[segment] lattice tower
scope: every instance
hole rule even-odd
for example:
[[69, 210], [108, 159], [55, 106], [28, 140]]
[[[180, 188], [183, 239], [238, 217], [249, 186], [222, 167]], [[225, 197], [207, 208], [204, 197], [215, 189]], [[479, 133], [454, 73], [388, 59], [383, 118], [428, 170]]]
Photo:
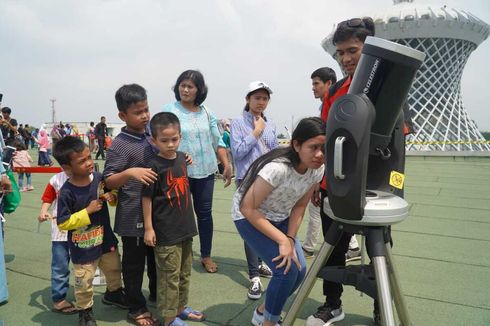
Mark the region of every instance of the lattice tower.
[[[427, 56], [415, 79], [408, 96], [408, 101], [416, 132], [407, 139], [407, 150], [440, 151], [490, 151], [490, 144], [484, 140], [476, 124], [469, 116], [464, 107], [461, 95], [461, 79], [464, 67], [470, 55], [490, 34], [490, 26], [467, 11], [444, 8], [433, 8], [422, 5], [416, 6], [410, 1], [395, 1], [395, 5], [384, 13], [371, 15], [376, 25], [376, 36], [397, 42], [424, 52]], [[331, 41], [332, 33], [321, 43], [325, 50], [335, 57], [335, 48]]]

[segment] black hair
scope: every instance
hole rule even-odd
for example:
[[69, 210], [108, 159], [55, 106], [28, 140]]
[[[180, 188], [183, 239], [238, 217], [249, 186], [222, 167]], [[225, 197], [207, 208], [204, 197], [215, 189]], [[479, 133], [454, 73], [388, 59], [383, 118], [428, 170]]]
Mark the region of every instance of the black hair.
[[8, 107], [3, 107], [1, 110], [2, 113], [11, 114], [11, 109]]
[[11, 146], [15, 147], [17, 151], [26, 150], [27, 150], [27, 148], [24, 141], [18, 140], [20, 139], [15, 139], [11, 144]]
[[[254, 94], [260, 91], [260, 90], [264, 90], [267, 94], [269, 100], [270, 99], [270, 95], [269, 90], [268, 92], [266, 88], [259, 88], [247, 94], [246, 97], [248, 99]], [[244, 108], [245, 109], [243, 110], [248, 112], [250, 110], [249, 103], [246, 103]], [[263, 114], [262, 115], [263, 117]]]
[[54, 145], [53, 150], [53, 155], [57, 161], [61, 165], [70, 165], [71, 162], [70, 155], [74, 153], [81, 153], [87, 148], [87, 144], [77, 137], [70, 136], [66, 136], [60, 140]]
[[325, 123], [318, 117], [312, 117], [308, 118], [303, 118], [294, 129], [289, 147], [277, 148], [261, 156], [254, 161], [248, 169], [242, 182], [239, 187], [239, 191], [243, 193], [242, 200], [249, 189], [254, 182], [258, 174], [265, 165], [273, 161], [284, 161], [285, 163], [295, 167], [299, 165], [300, 161], [299, 155], [294, 148], [294, 143], [301, 145], [306, 141], [310, 139], [321, 135], [325, 135], [326, 131]]
[[177, 127], [179, 131], [179, 133], [181, 132], [180, 121], [177, 116], [173, 113], [169, 112], [161, 112], [156, 114], [155, 114], [150, 121], [150, 128], [152, 136], [155, 138], [159, 130], [160, 130], [172, 125]]
[[92, 121], [89, 123], [91, 124], [89, 125], [93, 127], [95, 123]]
[[312, 73], [310, 78], [313, 79], [317, 77], [324, 83], [328, 82], [326, 81], [331, 81], [333, 85], [335, 82], [336, 84], [337, 79], [335, 71], [329, 67], [322, 67], [317, 69]]
[[141, 86], [137, 84], [127, 84], [129, 85], [124, 85], [118, 89], [115, 95], [116, 104], [119, 111], [126, 113], [128, 108], [137, 103], [143, 101], [147, 100], [147, 94], [145, 89]]
[[208, 89], [205, 83], [204, 78], [201, 72], [197, 70], [187, 70], [181, 73], [176, 82], [173, 88], [174, 93], [177, 101], [181, 101], [181, 99], [179, 91], [179, 87], [181, 83], [185, 80], [191, 80], [195, 85], [197, 89], [196, 97], [193, 103], [198, 106], [204, 102], [207, 96]]
[[368, 17], [361, 18], [355, 18], [344, 21], [338, 24], [333, 36], [332, 42], [335, 46], [337, 43], [346, 41], [352, 38], [358, 38], [363, 44], [367, 36], [374, 36], [375, 32], [375, 26], [372, 18]]

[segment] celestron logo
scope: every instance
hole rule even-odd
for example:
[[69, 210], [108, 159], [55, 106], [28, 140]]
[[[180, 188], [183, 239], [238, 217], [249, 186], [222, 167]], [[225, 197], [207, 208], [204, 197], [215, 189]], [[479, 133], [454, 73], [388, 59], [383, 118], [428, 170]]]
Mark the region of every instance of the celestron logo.
[[377, 58], [374, 63], [365, 87], [363, 90], [363, 93], [366, 94], [369, 92], [370, 87], [375, 75], [377, 69], [379, 65], [380, 60]]

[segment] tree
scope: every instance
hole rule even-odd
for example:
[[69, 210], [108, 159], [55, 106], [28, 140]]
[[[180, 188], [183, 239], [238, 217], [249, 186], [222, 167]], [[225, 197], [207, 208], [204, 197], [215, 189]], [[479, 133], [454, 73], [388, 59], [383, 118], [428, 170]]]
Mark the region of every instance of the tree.
[[490, 131], [484, 131], [486, 132], [482, 132], [483, 137], [487, 140], [490, 140]]

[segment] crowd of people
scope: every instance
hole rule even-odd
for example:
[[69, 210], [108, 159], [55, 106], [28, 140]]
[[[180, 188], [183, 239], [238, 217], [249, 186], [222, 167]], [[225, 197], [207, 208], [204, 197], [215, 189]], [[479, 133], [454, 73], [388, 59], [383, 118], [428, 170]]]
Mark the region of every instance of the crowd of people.
[[[326, 195], [324, 173], [325, 124], [334, 99], [346, 93], [360, 57], [365, 37], [374, 34], [374, 25], [370, 17], [340, 22], [333, 38], [339, 63], [348, 76], [338, 82], [333, 70], [325, 66], [310, 74], [314, 96], [322, 101], [318, 117], [302, 119], [293, 132], [288, 146], [279, 146], [275, 124], [265, 113], [273, 91], [264, 81], [253, 81], [246, 87], [244, 108], [237, 117], [220, 123], [211, 109], [204, 105], [208, 90], [202, 73], [196, 70], [186, 70], [178, 76], [173, 89], [176, 101], [164, 105], [160, 112], [151, 117], [145, 88], [137, 84], [124, 85], [114, 94], [119, 117], [126, 124], [109, 147], [105, 142], [107, 132], [106, 117], [101, 117], [97, 125], [91, 122], [85, 141], [80, 138], [75, 126], [59, 123], [50, 131], [19, 125], [10, 116], [11, 110], [3, 107], [2, 134], [7, 144], [15, 144], [14, 166], [28, 166], [32, 161], [27, 151], [28, 145], [39, 147], [39, 165], [52, 165], [49, 155], [51, 138], [53, 155], [63, 171], [52, 177], [43, 194], [39, 222], [52, 221], [52, 257], [51, 272], [53, 311], [65, 314], [79, 313], [79, 325], [96, 325], [93, 307], [93, 282], [96, 269], [100, 268], [106, 276], [107, 287], [102, 303], [128, 310], [127, 320], [136, 325], [161, 325], [182, 326], [186, 320], [203, 321], [206, 317], [203, 313], [188, 306], [191, 277], [193, 237], [200, 236], [200, 262], [207, 273], [218, 273], [219, 267], [212, 255], [213, 233], [213, 191], [218, 169], [226, 187], [231, 184], [233, 174], [236, 188], [231, 209], [232, 220], [243, 240], [250, 281], [246, 296], [254, 300], [260, 299], [265, 290], [259, 277], [270, 278], [264, 301], [254, 311], [251, 321], [254, 326], [279, 326], [281, 313], [288, 298], [299, 286], [306, 273], [305, 257], [313, 257], [320, 229], [325, 233], [332, 220], [320, 208]], [[326, 325], [344, 318], [341, 303], [342, 285], [324, 281], [325, 303], [307, 321], [308, 326]], [[345, 261], [358, 257], [360, 252], [355, 236], [345, 233], [326, 265], [345, 265]], [[297, 234], [308, 206], [310, 218], [306, 238], [302, 243]], [[67, 299], [70, 259], [73, 263], [75, 303]], [[31, 175], [27, 173], [19, 177], [19, 185], [26, 190], [32, 190]], [[95, 158], [105, 160], [103, 172], [94, 171], [94, 162], [91, 155], [96, 152]], [[149, 283], [149, 296], [145, 299], [142, 290], [145, 268]], [[147, 300], [157, 302], [159, 316], [154, 315], [147, 309]], [[114, 229], [110, 224], [108, 205], [115, 205]], [[122, 241], [122, 254], [120, 258], [115, 233]], [[379, 324], [379, 314], [375, 305], [374, 320]]]

